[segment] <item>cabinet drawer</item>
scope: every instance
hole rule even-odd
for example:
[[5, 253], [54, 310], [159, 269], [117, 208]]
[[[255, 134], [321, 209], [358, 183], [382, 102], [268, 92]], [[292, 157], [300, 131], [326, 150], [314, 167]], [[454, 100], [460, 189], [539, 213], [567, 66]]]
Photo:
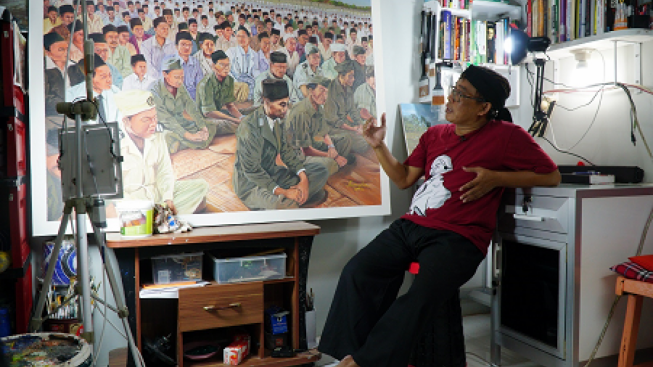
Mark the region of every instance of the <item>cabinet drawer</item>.
[[570, 198], [532, 195], [514, 194], [509, 193], [503, 197], [504, 210], [499, 219], [498, 227], [501, 232], [510, 232], [517, 228], [525, 228], [560, 233], [568, 233], [570, 229], [569, 224], [570, 212], [573, 208]]
[[198, 288], [179, 289], [179, 328], [181, 332], [259, 323], [263, 323], [263, 283], [257, 281], [256, 283], [232, 285], [215, 285]]

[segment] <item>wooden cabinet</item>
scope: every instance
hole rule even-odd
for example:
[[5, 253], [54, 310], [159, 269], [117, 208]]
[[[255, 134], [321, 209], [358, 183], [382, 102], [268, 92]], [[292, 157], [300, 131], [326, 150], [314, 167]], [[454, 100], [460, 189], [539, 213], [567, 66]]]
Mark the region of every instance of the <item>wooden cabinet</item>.
[[[228, 334], [244, 330], [251, 336], [252, 353], [241, 365], [248, 366], [291, 366], [309, 363], [319, 359], [319, 354], [310, 352], [302, 353], [293, 358], [269, 358], [271, 351], [265, 348], [264, 310], [272, 305], [277, 305], [289, 311], [288, 320], [288, 344], [296, 349], [306, 349], [305, 320], [304, 316], [306, 304], [306, 279], [313, 236], [319, 233], [319, 227], [305, 222], [284, 223], [198, 228], [187, 234], [157, 235], [142, 239], [124, 239], [118, 234], [108, 234], [108, 245], [115, 249], [119, 261], [129, 309], [135, 310], [129, 319], [139, 347], [142, 351], [145, 338], [170, 334], [176, 346], [176, 355], [178, 366], [222, 366], [222, 355], [200, 362], [183, 359], [183, 344], [192, 340], [228, 338]], [[177, 299], [140, 299], [139, 292], [141, 286], [152, 281], [150, 258], [164, 254], [189, 253], [203, 251], [230, 257], [236, 257], [282, 249], [287, 254], [285, 276], [281, 279], [233, 284], [217, 284], [213, 279], [210, 264], [205, 256], [203, 278], [212, 283], [204, 287], [179, 289]]]

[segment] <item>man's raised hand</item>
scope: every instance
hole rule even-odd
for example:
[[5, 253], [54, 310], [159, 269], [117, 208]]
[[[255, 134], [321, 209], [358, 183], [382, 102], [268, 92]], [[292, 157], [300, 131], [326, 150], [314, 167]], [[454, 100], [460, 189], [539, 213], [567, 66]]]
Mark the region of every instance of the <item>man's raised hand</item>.
[[363, 136], [368, 143], [373, 148], [377, 148], [382, 144], [386, 134], [386, 115], [384, 112], [381, 117], [381, 125], [376, 127], [376, 119], [372, 118], [368, 119], [365, 124], [363, 130]]

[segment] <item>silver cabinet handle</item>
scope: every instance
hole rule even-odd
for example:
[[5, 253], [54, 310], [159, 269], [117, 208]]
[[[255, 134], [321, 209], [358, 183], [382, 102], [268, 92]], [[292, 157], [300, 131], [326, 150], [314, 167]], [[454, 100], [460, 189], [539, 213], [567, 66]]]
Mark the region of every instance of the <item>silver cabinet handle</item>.
[[496, 243], [493, 243], [492, 255], [492, 270], [494, 279], [492, 280], [499, 280], [501, 275], [500, 271], [501, 264], [499, 263], [500, 259], [500, 250], [501, 252], [500, 246], [498, 242], [494, 242]]
[[545, 221], [545, 218], [540, 216], [534, 216], [518, 214], [513, 214], [513, 218], [517, 220], [524, 220], [528, 221], [541, 222]]

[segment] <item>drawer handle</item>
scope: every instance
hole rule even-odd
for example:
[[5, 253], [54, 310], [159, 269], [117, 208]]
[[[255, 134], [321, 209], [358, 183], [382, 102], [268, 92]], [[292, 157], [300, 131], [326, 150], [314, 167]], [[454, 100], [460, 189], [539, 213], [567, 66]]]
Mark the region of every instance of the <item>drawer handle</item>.
[[241, 303], [232, 303], [227, 306], [221, 307], [211, 306], [207, 306], [203, 307], [204, 310], [208, 312], [212, 312], [229, 309], [242, 307], [241, 306]]
[[538, 216], [534, 216], [517, 214], [513, 214], [514, 219], [519, 220], [534, 221], [538, 222], [542, 222], [546, 219], [544, 217]]

